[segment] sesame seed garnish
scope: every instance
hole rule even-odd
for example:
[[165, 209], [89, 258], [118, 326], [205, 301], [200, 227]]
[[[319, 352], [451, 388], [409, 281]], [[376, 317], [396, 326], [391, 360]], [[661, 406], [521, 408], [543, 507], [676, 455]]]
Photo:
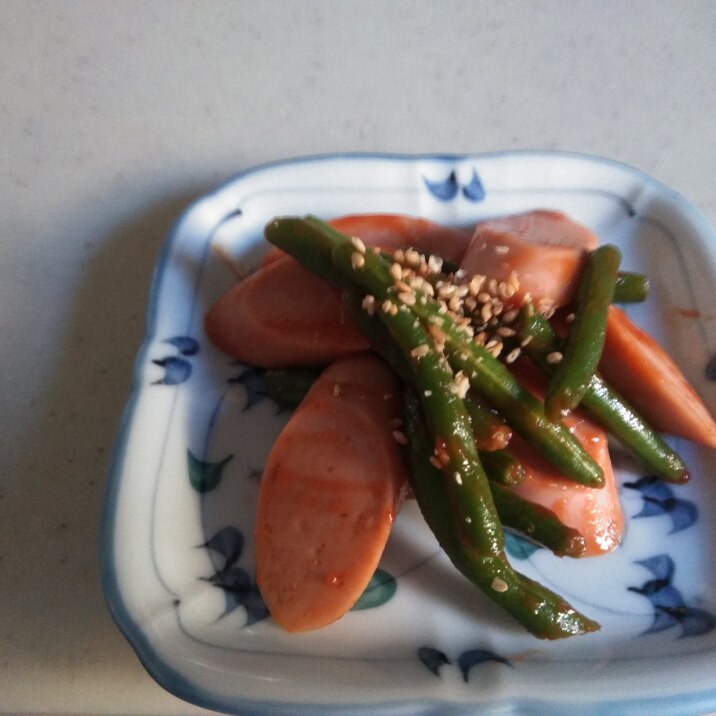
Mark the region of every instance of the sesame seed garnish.
[[547, 362], [551, 364], [556, 364], [562, 361], [563, 357], [562, 353], [558, 351], [553, 351], [548, 353], [546, 357]]
[[469, 292], [474, 296], [478, 296], [485, 281], [485, 276], [477, 274], [471, 278], [469, 285]]
[[442, 269], [443, 263], [443, 259], [433, 255], [429, 255], [427, 262], [427, 266], [428, 270], [432, 273], [439, 273]]
[[494, 296], [497, 292], [497, 280], [493, 278], [488, 281], [488, 290], [490, 294]]
[[360, 238], [356, 236], [352, 236], [350, 239], [351, 243], [356, 250], [361, 254], [365, 254], [366, 250], [366, 247], [364, 243]]
[[398, 430], [393, 430], [392, 435], [396, 442], [402, 445], [407, 445], [408, 441], [406, 437], [402, 432]]
[[450, 385], [449, 388], [451, 392], [461, 399], [465, 398], [470, 387], [469, 378], [462, 371], [458, 371]]
[[402, 269], [401, 265], [397, 263], [392, 263], [389, 272], [392, 278], [399, 281], [402, 277]]
[[533, 337], [532, 335], [528, 335], [521, 341], [520, 346], [524, 348], [525, 347], [532, 341]]
[[456, 483], [456, 484], [461, 485], [463, 484], [461, 473], [456, 471], [453, 476]]
[[496, 331], [498, 335], [505, 337], [510, 337], [516, 335], [516, 331], [513, 329], [506, 326], [499, 326]]
[[333, 387], [332, 393], [334, 397], [340, 396], [342, 394], [342, 390], [340, 384], [336, 383]]
[[365, 263], [365, 258], [361, 253], [355, 252], [351, 254], [351, 264], [354, 269], [359, 269], [363, 267]]
[[428, 354], [430, 350], [429, 344], [422, 344], [417, 346], [410, 351], [411, 356], [418, 359]]
[[389, 312], [391, 316], [393, 316], [397, 315], [398, 311], [398, 307], [397, 305], [393, 303], [390, 307]]
[[508, 590], [508, 585], [505, 581], [498, 577], [495, 577], [491, 585], [492, 590], [502, 594]]
[[395, 285], [396, 287], [399, 291], [408, 292], [412, 290], [410, 285], [401, 279], [395, 281]]
[[415, 305], [416, 301], [416, 294], [411, 291], [403, 291], [398, 294], [397, 298], [403, 303], [409, 306]]
[[482, 307], [480, 311], [480, 316], [484, 322], [488, 321], [492, 316], [492, 307], [490, 303], [485, 303]]
[[519, 357], [521, 353], [521, 347], [516, 347], [508, 353], [504, 361], [509, 364], [513, 363]]
[[465, 519], [465, 521], [467, 524], [471, 524], [472, 522], [472, 518], [470, 516], [466, 516]]
[[387, 299], [382, 302], [381, 307], [383, 312], [386, 313], [390, 313], [390, 310], [393, 304], [392, 303], [389, 299]]
[[375, 311], [375, 296], [368, 294], [363, 298], [362, 303], [362, 307], [370, 316], [374, 315]]
[[519, 314], [519, 309], [511, 309], [502, 315], [502, 319], [503, 323], [509, 324], [515, 321]]
[[565, 321], [568, 323], [570, 323], [574, 321], [575, 319], [575, 313], [570, 313], [565, 317]]
[[410, 266], [416, 267], [420, 264], [421, 258], [420, 254], [416, 250], [412, 249], [408, 249], [405, 253], [405, 262]]
[[504, 245], [499, 245], [494, 248], [494, 252], [499, 255], [505, 255], [510, 252], [509, 251], [509, 247]]
[[401, 249], [397, 249], [394, 253], [393, 257], [395, 261], [402, 264], [405, 260], [405, 252]]
[[433, 396], [431, 395], [433, 394], [432, 390], [425, 390], [424, 392], [424, 396], [427, 397]]

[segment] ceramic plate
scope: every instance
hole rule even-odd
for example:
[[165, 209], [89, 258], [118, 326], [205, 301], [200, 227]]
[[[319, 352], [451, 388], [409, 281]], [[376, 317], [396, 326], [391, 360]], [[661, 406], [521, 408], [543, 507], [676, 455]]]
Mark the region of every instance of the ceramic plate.
[[149, 307], [147, 335], [137, 358], [133, 389], [118, 441], [106, 497], [103, 544], [104, 586], [111, 612], [151, 675], [170, 692], [203, 706], [241, 714], [445, 714], [700, 713], [716, 707], [716, 584], [714, 454], [680, 440], [671, 441], [689, 463], [693, 477], [688, 486], [674, 488], [655, 481], [617, 451], [615, 459], [628, 531], [617, 551], [599, 559], [561, 560], [520, 540], [510, 539], [509, 552], [518, 569], [562, 593], [578, 608], [603, 624], [599, 633], [548, 644], [529, 636], [453, 570], [411, 503], [402, 511], [376, 576], [357, 607], [336, 624], [310, 634], [288, 635], [271, 622], [255, 586], [252, 537], [254, 508], [262, 467], [272, 443], [288, 416], [266, 397], [261, 370], [235, 361], [210, 346], [201, 328], [205, 310], [235, 279], [215, 254], [221, 248], [246, 270], [254, 268], [266, 248], [261, 227], [275, 215], [313, 213], [325, 217], [361, 212], [395, 212], [418, 215], [449, 224], [470, 225], [481, 219], [541, 207], [563, 210], [623, 249], [623, 268], [647, 272], [653, 291], [647, 303], [630, 307], [629, 314], [665, 344], [710, 406], [716, 408], [716, 328], [713, 305], [716, 264], [715, 234], [701, 215], [679, 195], [639, 172], [614, 162], [582, 156], [530, 152], [456, 157], [330, 156], [273, 164], [244, 173], [190, 207], [173, 230], [158, 263]]

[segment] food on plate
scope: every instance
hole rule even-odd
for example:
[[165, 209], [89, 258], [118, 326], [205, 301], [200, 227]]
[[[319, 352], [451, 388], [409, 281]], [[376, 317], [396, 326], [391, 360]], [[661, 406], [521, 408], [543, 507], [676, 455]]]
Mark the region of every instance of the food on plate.
[[[514, 571], [505, 554], [504, 529], [513, 530], [565, 557], [594, 557], [614, 549], [621, 540], [624, 523], [607, 444], [609, 433], [654, 474], [677, 485], [689, 479], [685, 464], [656, 431], [663, 430], [716, 446], [716, 422], [671, 359], [611, 302], [646, 300], [649, 284], [642, 275], [619, 272], [620, 252], [609, 245], [598, 246], [595, 234], [558, 211], [538, 210], [480, 222], [473, 231], [444, 227], [423, 219], [390, 215], [351, 215], [326, 223], [311, 216], [278, 218], [267, 225], [265, 235], [273, 247], [256, 273], [222, 296], [206, 316], [207, 333], [220, 348], [240, 359], [273, 369], [304, 366], [298, 391], [280, 388], [292, 371], [273, 371], [274, 390], [299, 406], [271, 451], [261, 485], [256, 533], [257, 581], [276, 622], [293, 631], [317, 628], [341, 617], [357, 600], [376, 567], [407, 482], [429, 527], [457, 569], [538, 638], [555, 639], [593, 632], [599, 626], [548, 589]], [[328, 561], [317, 560], [316, 549], [328, 543]], [[630, 378], [619, 382], [620, 362]], [[642, 405], [647, 395], [658, 408]], [[362, 386], [344, 392], [341, 384]]]
[[407, 489], [407, 475], [394, 434], [402, 410], [401, 391], [396, 377], [381, 359], [367, 353], [351, 358], [339, 359], [322, 372], [276, 441], [263, 472], [256, 519], [255, 542], [258, 587], [275, 621], [289, 631], [303, 631], [328, 625], [348, 611], [359, 598], [378, 565], [394, 519]]

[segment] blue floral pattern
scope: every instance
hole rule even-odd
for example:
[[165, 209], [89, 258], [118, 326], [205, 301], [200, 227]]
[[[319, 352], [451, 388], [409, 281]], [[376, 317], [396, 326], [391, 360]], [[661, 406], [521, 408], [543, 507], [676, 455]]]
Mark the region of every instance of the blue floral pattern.
[[445, 179], [439, 180], [431, 180], [424, 176], [423, 177], [424, 184], [432, 196], [441, 201], [447, 202], [456, 198], [460, 193], [463, 197], [472, 202], [479, 202], [485, 199], [486, 193], [482, 183], [475, 168], [473, 168], [471, 177], [468, 183], [461, 185], [458, 181], [457, 175], [455, 170], [451, 171]]

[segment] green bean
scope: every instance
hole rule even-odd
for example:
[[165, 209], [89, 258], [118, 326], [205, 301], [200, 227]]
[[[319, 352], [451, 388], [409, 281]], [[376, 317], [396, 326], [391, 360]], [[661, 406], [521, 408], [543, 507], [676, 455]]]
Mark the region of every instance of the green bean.
[[649, 282], [645, 275], [637, 273], [619, 271], [617, 275], [614, 291], [613, 302], [618, 303], [632, 303], [645, 301], [648, 296], [649, 288]]
[[607, 311], [613, 298], [615, 281], [621, 255], [617, 246], [604, 245], [591, 252], [577, 291], [575, 315], [563, 348], [562, 359], [551, 378], [544, 403], [547, 417], [556, 420], [567, 415], [578, 406], [597, 368], [603, 349], [606, 333]]
[[536, 637], [546, 639], [558, 639], [599, 630], [599, 625], [577, 611], [563, 599], [546, 588], [514, 571], [504, 558], [484, 554], [457, 538], [453, 527], [455, 519], [440, 471], [431, 464], [431, 439], [418, 398], [408, 392], [406, 399], [404, 417], [404, 431], [408, 439], [407, 451], [410, 464], [411, 484], [419, 507], [427, 523], [450, 560], [459, 571], [527, 628]]
[[525, 537], [546, 547], [558, 556], [582, 557], [586, 549], [585, 539], [578, 531], [563, 524], [553, 512], [541, 506], [524, 499], [500, 484], [491, 483], [491, 488], [498, 514], [504, 526], [513, 530]]
[[504, 485], [517, 485], [525, 479], [526, 475], [524, 468], [514, 457], [507, 452], [503, 450], [482, 451], [478, 449], [478, 454], [489, 480]]
[[[677, 483], [688, 481], [688, 471], [683, 461], [631, 406], [621, 395], [609, 386], [597, 373], [592, 378], [580, 405], [595, 421], [619, 440], [643, 466], [666, 481]], [[548, 356], [561, 348], [560, 340], [546, 318], [528, 305], [522, 309], [517, 325], [518, 334], [523, 341], [529, 340], [523, 349], [531, 359], [548, 374], [554, 370], [554, 365], [549, 362]]]
[[[573, 435], [561, 422], [549, 420], [545, 417], [542, 404], [528, 391], [522, 388], [508, 369], [485, 348], [468, 339], [462, 329], [446, 314], [440, 312], [440, 303], [416, 291], [417, 300], [410, 306], [400, 304], [417, 320], [416, 316], [440, 328], [445, 334], [450, 363], [465, 374], [476, 391], [485, 398], [513, 429], [569, 478], [586, 485], [600, 487], [605, 483], [602, 470]], [[344, 269], [351, 267], [350, 279], [363, 290], [374, 296], [379, 305], [386, 297], [395, 298], [400, 303], [400, 292], [393, 284], [388, 262], [370, 251], [361, 255], [359, 270], [351, 265], [356, 253], [349, 244], [341, 244], [334, 250], [334, 257]]]
[[499, 415], [490, 409], [472, 390], [465, 401], [471, 423], [476, 445], [479, 450], [486, 452], [500, 450], [506, 447], [512, 435], [512, 430]]

